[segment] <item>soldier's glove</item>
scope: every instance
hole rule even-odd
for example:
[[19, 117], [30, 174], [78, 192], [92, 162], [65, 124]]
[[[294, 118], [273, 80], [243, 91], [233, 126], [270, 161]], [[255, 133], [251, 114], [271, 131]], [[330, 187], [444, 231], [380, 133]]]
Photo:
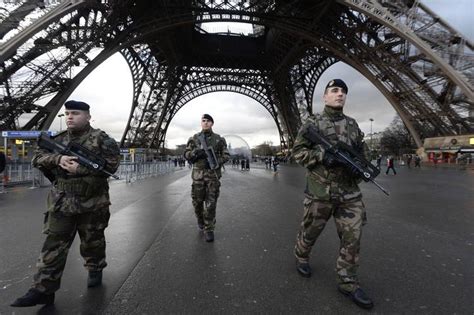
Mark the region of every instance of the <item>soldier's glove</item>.
[[207, 155], [204, 149], [195, 149], [193, 152], [193, 159], [196, 160], [207, 158]]
[[330, 168], [341, 165], [338, 159], [332, 154], [328, 152], [325, 152], [323, 158], [322, 162], [324, 166]]

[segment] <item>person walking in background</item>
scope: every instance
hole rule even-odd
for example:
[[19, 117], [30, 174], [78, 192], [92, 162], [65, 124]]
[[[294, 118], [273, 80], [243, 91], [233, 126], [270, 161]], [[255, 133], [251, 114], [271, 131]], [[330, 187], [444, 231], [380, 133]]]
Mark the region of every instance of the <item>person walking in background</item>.
[[380, 171], [381, 167], [382, 155], [378, 155], [377, 160], [376, 158], [377, 167]]
[[420, 156], [416, 155], [414, 159], [414, 165], [415, 169], [416, 167], [421, 168], [421, 160]]
[[276, 173], [278, 170], [279, 161], [277, 157], [274, 157], [273, 160], [272, 165], [273, 163], [273, 171]]
[[394, 175], [396, 175], [396, 171], [394, 165], [394, 160], [393, 156], [389, 156], [387, 159], [387, 168], [385, 173], [386, 175], [388, 174], [390, 169], [393, 171]]

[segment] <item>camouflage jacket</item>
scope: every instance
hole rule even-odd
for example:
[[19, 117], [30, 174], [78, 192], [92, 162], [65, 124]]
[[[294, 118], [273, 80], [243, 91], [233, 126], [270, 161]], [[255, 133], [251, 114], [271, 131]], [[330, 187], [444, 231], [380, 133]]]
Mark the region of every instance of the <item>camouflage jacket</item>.
[[[38, 147], [32, 160], [32, 165], [45, 173], [49, 173], [53, 178], [53, 186], [48, 196], [48, 211], [54, 212], [59, 211], [67, 215], [75, 214], [93, 211], [110, 205], [110, 200], [108, 190], [109, 188], [106, 174], [89, 169], [81, 165], [78, 166], [76, 175], [68, 173], [58, 165], [61, 155], [57, 153], [51, 153]], [[106, 168], [110, 173], [115, 173], [120, 163], [120, 152], [115, 140], [111, 138], [104, 132], [98, 129], [93, 129], [89, 124], [84, 130], [76, 132], [72, 132], [68, 130], [57, 135], [54, 140], [66, 145], [70, 142], [74, 142], [83, 146], [104, 158], [107, 161]]]
[[[201, 131], [189, 139], [184, 153], [184, 157], [189, 161], [193, 161], [193, 156], [194, 150], [203, 148], [202, 147], [198, 137], [204, 132], [206, 137], [208, 146], [213, 148], [217, 158], [220, 166], [229, 160], [230, 155], [227, 149], [227, 144], [224, 138], [217, 134], [211, 131], [208, 132]], [[201, 158], [193, 162], [193, 172], [192, 176], [193, 180], [198, 180], [203, 179], [205, 175], [214, 174], [214, 171], [210, 170], [208, 163], [206, 158]], [[216, 171], [217, 176], [220, 178], [221, 176], [221, 166]]]
[[292, 150], [292, 155], [297, 162], [308, 169], [306, 177], [307, 180], [306, 193], [319, 200], [329, 200], [333, 198], [339, 198], [343, 200], [354, 200], [362, 197], [358, 184], [362, 179], [352, 177], [349, 171], [341, 166], [329, 168], [322, 164], [325, 151], [321, 145], [314, 145], [302, 136], [305, 132], [306, 128], [311, 124], [315, 126], [319, 132], [334, 144], [338, 141], [344, 142], [366, 156], [368, 156], [368, 147], [363, 141], [364, 134], [359, 128], [355, 120], [345, 115], [341, 112], [326, 106], [323, 112], [310, 117], [304, 124], [299, 131]]

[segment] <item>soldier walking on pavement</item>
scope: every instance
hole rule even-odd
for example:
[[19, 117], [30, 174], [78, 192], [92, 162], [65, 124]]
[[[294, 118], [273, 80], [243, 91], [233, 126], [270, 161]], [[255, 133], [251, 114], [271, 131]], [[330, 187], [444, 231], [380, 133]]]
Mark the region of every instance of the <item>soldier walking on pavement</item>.
[[325, 151], [321, 145], [314, 145], [303, 137], [309, 125], [313, 125], [321, 134], [334, 144], [338, 141], [346, 143], [362, 154], [368, 157], [368, 147], [363, 141], [364, 135], [353, 118], [346, 116], [343, 112], [348, 89], [345, 83], [340, 79], [330, 80], [326, 87], [323, 98], [325, 105], [323, 112], [310, 117], [299, 131], [292, 152], [294, 158], [298, 163], [307, 168], [307, 183], [304, 202], [304, 215], [296, 242], [295, 251], [297, 271], [304, 277], [310, 277], [312, 272], [309, 262], [310, 254], [312, 248], [331, 216], [334, 218], [340, 242], [339, 256], [336, 263], [338, 290], [349, 298], [360, 307], [368, 309], [373, 308], [373, 302], [362, 289], [359, 284], [358, 273], [360, 244], [362, 227], [366, 222], [366, 215], [361, 193], [358, 185], [361, 181], [360, 174], [355, 170], [348, 169], [331, 154]]
[[[216, 205], [220, 190], [221, 166], [228, 161], [230, 157], [225, 139], [219, 135], [213, 132], [212, 128], [214, 121], [212, 117], [208, 114], [204, 114], [201, 119], [201, 126], [202, 130], [189, 139], [184, 153], [184, 157], [193, 164], [192, 177], [193, 180], [191, 193], [193, 206], [197, 220], [199, 230], [204, 232], [206, 242], [214, 242], [214, 231], [216, 220]], [[199, 138], [203, 134], [209, 147], [213, 147], [219, 166], [216, 170], [211, 169], [208, 162], [206, 153]]]
[[[107, 175], [99, 171], [95, 171], [78, 164], [75, 157], [54, 153], [38, 148], [32, 160], [33, 166], [48, 174], [52, 179], [53, 186], [48, 196], [48, 210], [45, 214], [44, 227], [43, 232], [47, 235], [37, 263], [37, 272], [34, 276], [34, 282], [31, 289], [23, 296], [15, 300], [11, 305], [15, 307], [26, 307], [41, 304], [54, 304], [55, 293], [60, 287], [61, 278], [66, 262], [68, 252], [77, 232], [81, 240], [80, 253], [85, 261], [85, 266], [88, 271], [88, 287], [100, 286], [102, 282], [102, 271], [107, 265], [105, 258], [105, 251], [106, 243], [104, 235], [104, 231], [108, 224], [110, 215], [109, 208], [110, 202]], [[73, 142], [79, 144], [106, 159], [106, 170], [112, 174], [117, 170], [120, 160], [120, 152], [115, 140], [99, 129], [93, 129], [89, 123], [91, 118], [88, 104], [76, 101], [67, 101], [65, 105], [65, 114], [67, 130], [57, 135], [54, 140], [65, 145]]]

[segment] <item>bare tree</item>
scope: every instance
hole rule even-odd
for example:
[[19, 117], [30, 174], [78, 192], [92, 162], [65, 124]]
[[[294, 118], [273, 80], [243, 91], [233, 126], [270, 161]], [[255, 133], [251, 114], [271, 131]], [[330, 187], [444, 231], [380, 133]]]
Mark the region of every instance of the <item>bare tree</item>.
[[412, 153], [417, 149], [416, 145], [411, 135], [408, 130], [399, 116], [395, 116], [393, 120], [387, 128], [383, 132], [380, 142], [381, 150], [383, 154], [389, 154], [399, 156], [403, 154]]

